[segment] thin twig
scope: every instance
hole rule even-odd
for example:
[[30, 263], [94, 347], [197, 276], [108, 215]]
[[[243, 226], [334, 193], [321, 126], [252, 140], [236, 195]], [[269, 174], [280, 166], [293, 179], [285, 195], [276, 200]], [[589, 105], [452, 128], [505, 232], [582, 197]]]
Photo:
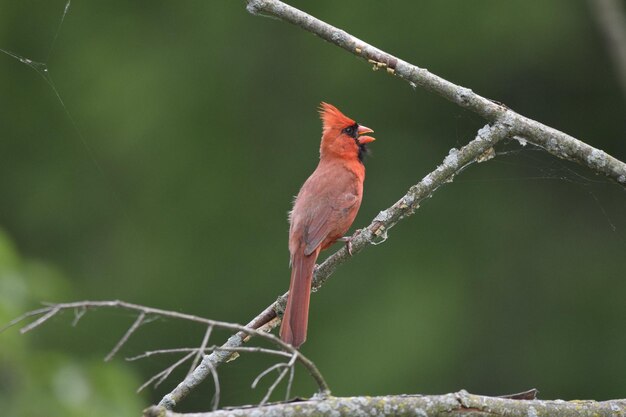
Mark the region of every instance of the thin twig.
[[61, 309], [60, 307], [59, 307], [48, 308], [48, 312], [33, 322], [26, 326], [20, 329], [20, 333], [24, 334], [25, 333], [32, 330], [45, 322], [49, 319], [51, 318], [58, 313]]
[[[256, 353], [262, 353], [290, 358], [292, 355], [283, 351], [276, 350], [258, 347], [221, 347], [216, 345], [204, 348], [204, 353], [210, 352], [216, 350], [222, 351]], [[182, 353], [187, 352], [197, 352], [199, 348], [175, 348], [171, 349], [164, 349], [147, 351], [142, 354], [132, 357], [126, 358], [127, 361], [133, 361], [149, 357], [160, 354]]]
[[288, 351], [293, 350], [293, 347], [283, 342], [278, 338], [274, 336], [239, 324], [221, 321], [213, 320], [198, 316], [140, 305], [118, 300], [106, 301], [92, 301], [87, 300], [67, 303], [50, 304], [46, 307], [28, 312], [15, 319], [8, 324], [6, 328], [13, 326], [30, 317], [43, 314], [43, 316], [20, 330], [23, 333], [31, 330], [42, 324], [60, 311], [64, 310], [82, 308], [122, 308], [150, 315], [172, 318], [204, 324], [234, 331], [239, 331], [251, 336], [258, 336], [269, 340]]
[[213, 411], [217, 410], [219, 403], [221, 390], [218, 375], [216, 370], [214, 366], [210, 364], [209, 363], [209, 368], [213, 378], [215, 390], [212, 402], [212, 409]]
[[50, 311], [50, 307], [46, 307], [27, 312], [19, 316], [0, 328], [0, 333], [1, 333], [14, 326], [26, 319], [30, 317], [37, 316], [46, 313]]
[[167, 368], [158, 373], [152, 377], [139, 387], [137, 391], [138, 393], [155, 381], [155, 388], [163, 382], [171, 373], [174, 370], [183, 363], [189, 359], [194, 355], [195, 351], [189, 353], [179, 360]]
[[499, 398], [513, 399], [518, 400], [533, 400], [537, 399], [537, 396], [539, 392], [536, 388], [533, 388], [525, 391], [512, 394], [507, 394], [499, 396]]
[[266, 394], [261, 401], [259, 405], [263, 406], [262, 405], [266, 404], [274, 390], [290, 370], [293, 369], [295, 362], [297, 359], [298, 353], [294, 353], [293, 357], [287, 364], [283, 364], [284, 368], [274, 382], [268, 389]]
[[[74, 314], [75, 316], [73, 321], [72, 322], [72, 327], [76, 327], [76, 326], [81, 318], [84, 316], [87, 310], [83, 307], [84, 308], [74, 309]], [[69, 5], [69, 0], [68, 3]]]
[[135, 321], [115, 346], [105, 358], [104, 361], [107, 362], [111, 360], [114, 356], [128, 340], [133, 333], [137, 330], [144, 320], [145, 316], [145, 312], [141, 312]]
[[[237, 334], [244, 334], [248, 336], [256, 336], [269, 341], [291, 355], [295, 355], [298, 360], [310, 373], [318, 385], [320, 392], [325, 393], [330, 392], [329, 387], [314, 363], [300, 353], [292, 346], [284, 342], [274, 335], [234, 323], [212, 320], [197, 316], [139, 305], [118, 300], [112, 301], [82, 301], [67, 303], [51, 304], [47, 307], [26, 313], [11, 322], [9, 326], [15, 325], [29, 317], [41, 315], [38, 319], [21, 329], [23, 333], [31, 330], [41, 325], [62, 310], [70, 310], [108, 307], [106, 308], [122, 308], [138, 312], [141, 314], [112, 352], [114, 355], [144, 319], [146, 315], [166, 317], [200, 323], [212, 327], [216, 327], [238, 332]], [[175, 364], [153, 377], [146, 383], [140, 387], [140, 391], [156, 379], [156, 387], [167, 378], [175, 368], [197, 353], [199, 349], [194, 349]], [[194, 379], [200, 382], [211, 372], [211, 367], [215, 370], [215, 365], [202, 359], [200, 366], [184, 379]], [[229, 350], [230, 346], [215, 348], [215, 351], [227, 352], [229, 357], [236, 349]], [[258, 352], [270, 353], [268, 349], [257, 348]]]
[[295, 367], [292, 366], [290, 369], [290, 374], [286, 388], [285, 401], [289, 401], [291, 394], [291, 390], [294, 378], [295, 372]]
[[253, 388], [254, 390], [262, 378], [269, 374], [271, 372], [275, 370], [287, 367], [289, 365], [286, 363], [278, 363], [271, 366], [260, 373], [253, 381], [251, 385], [252, 390]]
[[209, 350], [224, 351], [240, 352], [257, 353], [263, 353], [272, 355], [276, 355], [286, 357], [291, 357], [292, 355], [286, 352], [272, 349], [257, 347], [222, 347], [216, 346]]
[[131, 357], [124, 358], [127, 361], [135, 361], [141, 359], [147, 358], [156, 355], [167, 354], [180, 353], [184, 353], [195, 352], [199, 349], [195, 348], [174, 348], [170, 349], [161, 349], [157, 350], [147, 351], [141, 354]]
[[200, 346], [194, 359], [191, 364], [190, 368], [188, 372], [188, 376], [195, 369], [201, 358], [204, 353], [206, 347], [211, 334], [213, 329], [213, 326], [208, 326], [202, 341], [201, 346]]
[[261, 406], [265, 405], [269, 399], [271, 395], [277, 386], [282, 380], [290, 369], [289, 367], [285, 367], [280, 373], [279, 375], [273, 383], [268, 389], [265, 395], [259, 404]]

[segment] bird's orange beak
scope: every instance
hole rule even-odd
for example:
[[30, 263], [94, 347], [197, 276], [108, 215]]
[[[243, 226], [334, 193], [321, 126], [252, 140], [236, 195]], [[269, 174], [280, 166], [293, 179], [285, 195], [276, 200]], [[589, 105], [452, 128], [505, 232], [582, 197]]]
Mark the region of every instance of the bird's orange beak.
[[358, 140], [360, 144], [364, 144], [369, 143], [375, 141], [375, 138], [374, 138], [370, 136], [360, 136], [367, 133], [371, 133], [375, 132], [371, 129], [367, 127], [359, 125], [357, 132], [359, 136]]

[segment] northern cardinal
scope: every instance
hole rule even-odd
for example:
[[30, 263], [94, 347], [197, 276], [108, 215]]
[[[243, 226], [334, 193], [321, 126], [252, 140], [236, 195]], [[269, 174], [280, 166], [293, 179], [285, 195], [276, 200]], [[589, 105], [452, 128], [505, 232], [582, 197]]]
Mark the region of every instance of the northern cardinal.
[[353, 222], [361, 205], [365, 170], [362, 159], [367, 151], [366, 144], [376, 140], [372, 137], [362, 135], [374, 131], [348, 118], [332, 105], [322, 102], [320, 108], [320, 114], [323, 124], [323, 130], [320, 149], [320, 160], [316, 169], [303, 185], [296, 198], [290, 216], [289, 249], [291, 257], [291, 276], [289, 293], [280, 331], [281, 339], [297, 348], [304, 343], [306, 339], [310, 293], [313, 273], [319, 253], [344, 236]]

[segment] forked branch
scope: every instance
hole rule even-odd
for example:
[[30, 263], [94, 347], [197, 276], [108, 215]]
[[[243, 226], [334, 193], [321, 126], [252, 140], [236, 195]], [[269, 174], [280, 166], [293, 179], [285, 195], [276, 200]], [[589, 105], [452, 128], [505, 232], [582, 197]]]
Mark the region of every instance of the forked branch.
[[[292, 373], [297, 361], [304, 366], [318, 385], [320, 394], [325, 395], [330, 394], [329, 387], [314, 363], [297, 350], [272, 334], [233, 323], [212, 320], [197, 316], [139, 305], [122, 301], [82, 301], [69, 303], [51, 304], [47, 307], [28, 312], [15, 319], [0, 330], [1, 332], [30, 318], [34, 317], [38, 318], [22, 327], [19, 332], [24, 333], [39, 327], [62, 311], [71, 310], [75, 312], [75, 318], [72, 324], [76, 325], [77, 319], [83, 316], [87, 310], [106, 307], [111, 308], [121, 308], [133, 311], [138, 314], [136, 319], [105, 358], [109, 362], [146, 320], [146, 316], [165, 317], [204, 324], [207, 328], [199, 348], [190, 348], [168, 349], [149, 351], [127, 360], [137, 360], [158, 354], [175, 353], [184, 353], [185, 355], [171, 365], [152, 377], [137, 390], [140, 391], [153, 383], [157, 386], [170, 376], [172, 372], [187, 361], [200, 357], [208, 351], [224, 353], [229, 356], [236, 352], [265, 353], [289, 358], [289, 363], [279, 365]], [[277, 346], [280, 350], [257, 347], [214, 347], [206, 348], [213, 328], [220, 328], [232, 331], [236, 331], [249, 337], [255, 336], [268, 341]], [[208, 373], [213, 377], [215, 385], [215, 394], [213, 402], [213, 410], [217, 409], [220, 393], [219, 379], [214, 365], [208, 364]], [[281, 374], [275, 383], [271, 386], [263, 400], [265, 403], [284, 375]]]

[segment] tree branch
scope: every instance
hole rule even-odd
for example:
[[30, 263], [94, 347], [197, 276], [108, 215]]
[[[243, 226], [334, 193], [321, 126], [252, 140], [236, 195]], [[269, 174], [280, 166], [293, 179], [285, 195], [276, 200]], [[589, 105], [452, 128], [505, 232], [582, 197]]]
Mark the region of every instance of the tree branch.
[[600, 402], [584, 400], [569, 401], [557, 400], [553, 401], [512, 399], [474, 395], [463, 391], [451, 394], [427, 396], [413, 395], [404, 395], [373, 397], [350, 397], [344, 398], [334, 397], [250, 407], [227, 409], [212, 412], [183, 414], [169, 411], [162, 407], [154, 406], [144, 410], [144, 417], [269, 417], [289, 415], [296, 416], [336, 417], [371, 416], [458, 417], [479, 416], [534, 417], [541, 416], [564, 417], [607, 417], [624, 416], [626, 412], [626, 400], [613, 400]]
[[130, 337], [139, 327], [143, 322], [145, 318], [146, 314], [143, 312], [141, 312], [131, 327], [127, 331], [122, 338], [105, 358], [105, 361], [110, 361], [114, 356], [122, 347], [126, 343]]
[[[174, 369], [193, 357], [197, 351], [202, 351], [206, 348], [212, 327], [222, 328], [244, 334], [248, 337], [255, 336], [267, 340], [286, 352], [290, 358], [289, 366], [293, 367], [296, 361], [300, 362], [307, 370], [317, 384], [321, 395], [330, 395], [330, 390], [326, 382], [314, 363], [293, 347], [272, 334], [233, 323], [218, 321], [192, 315], [149, 307], [117, 300], [111, 301], [82, 301], [67, 303], [51, 304], [47, 307], [28, 312], [11, 321], [8, 325], [0, 329], [1, 332], [33, 316], [40, 316], [39, 318], [21, 328], [19, 332], [24, 333], [42, 325], [60, 312], [66, 310], [81, 311], [81, 317], [86, 310], [105, 307], [112, 308], [122, 308], [140, 313], [138, 317], [125, 333], [105, 359], [110, 360], [122, 347], [145, 320], [146, 315], [166, 317], [200, 323], [208, 326], [200, 348], [191, 350], [183, 349], [188, 354], [169, 367], [154, 376], [139, 388], [139, 392], [154, 381], [158, 385], [168, 377]], [[232, 356], [234, 352], [243, 351], [269, 353], [269, 349], [259, 348], [251, 348], [243, 349], [220, 347], [213, 352], [217, 351]], [[219, 384], [214, 364], [206, 363], [207, 374], [202, 376], [212, 375], [216, 384], [215, 407], [219, 398]], [[130, 359], [138, 359], [166, 351], [151, 351]], [[195, 375], [202, 364], [190, 374]], [[189, 374], [186, 379], [190, 378]]]
[[372, 64], [377, 68], [386, 69], [386, 73], [397, 76], [415, 86], [419, 86], [485, 118], [488, 122], [504, 121], [511, 126], [513, 135], [518, 135], [543, 148], [557, 157], [574, 161], [610, 177], [622, 185], [626, 185], [626, 164], [598, 149], [562, 132], [516, 113], [504, 105], [483, 97], [464, 87], [455, 84], [379, 49], [341, 30], [278, 0], [248, 0], [247, 9], [252, 14], [271, 16], [293, 24], [318, 36], [323, 39], [340, 47]]

